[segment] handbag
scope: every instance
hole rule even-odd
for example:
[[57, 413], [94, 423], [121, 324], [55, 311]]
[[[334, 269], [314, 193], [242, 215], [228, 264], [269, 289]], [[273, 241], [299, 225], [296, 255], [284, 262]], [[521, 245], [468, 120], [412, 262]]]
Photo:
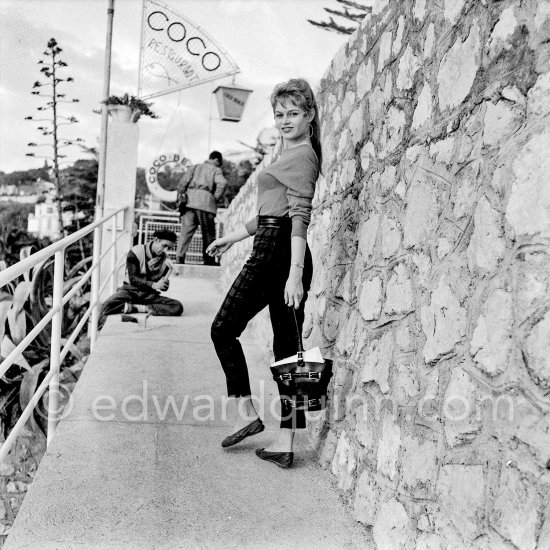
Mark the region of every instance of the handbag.
[[178, 190], [177, 197], [176, 205], [179, 212], [180, 216], [182, 216], [186, 213], [188, 201], [187, 189], [189, 186], [189, 182], [191, 182], [193, 178], [197, 165], [194, 165], [188, 183], [187, 187]]
[[278, 386], [281, 399], [293, 408], [300, 410], [317, 411], [326, 408], [328, 386], [332, 373], [332, 360], [323, 358], [319, 347], [304, 351], [301, 333], [299, 329], [295, 311], [292, 306], [293, 316], [297, 334], [297, 354], [274, 363], [269, 367]]

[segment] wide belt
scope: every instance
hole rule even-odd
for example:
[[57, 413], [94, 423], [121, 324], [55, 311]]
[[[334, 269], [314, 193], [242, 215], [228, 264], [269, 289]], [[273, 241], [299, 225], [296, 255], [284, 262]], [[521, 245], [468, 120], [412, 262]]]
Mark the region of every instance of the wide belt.
[[258, 216], [258, 227], [285, 227], [291, 224], [291, 218], [287, 216]]

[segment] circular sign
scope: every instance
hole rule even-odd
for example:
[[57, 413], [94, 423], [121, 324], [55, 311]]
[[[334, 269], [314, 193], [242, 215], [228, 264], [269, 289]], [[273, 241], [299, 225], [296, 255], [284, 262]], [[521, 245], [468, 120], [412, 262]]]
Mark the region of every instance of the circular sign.
[[184, 174], [191, 163], [189, 159], [178, 154], [169, 155], [163, 154], [152, 162], [151, 166], [148, 168], [146, 176], [147, 185], [150, 192], [164, 202], [176, 202], [177, 196], [177, 190], [173, 190], [165, 189], [161, 184], [159, 180], [164, 179], [158, 177], [165, 171], [167, 166], [176, 165], [172, 171], [179, 177]]

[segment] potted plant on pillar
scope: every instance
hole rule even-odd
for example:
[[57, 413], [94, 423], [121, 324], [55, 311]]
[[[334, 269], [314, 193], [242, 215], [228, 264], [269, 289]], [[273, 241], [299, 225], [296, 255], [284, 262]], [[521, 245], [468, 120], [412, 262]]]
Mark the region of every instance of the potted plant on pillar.
[[114, 119], [123, 122], [137, 122], [141, 115], [148, 116], [154, 119], [159, 117], [150, 108], [152, 103], [144, 101], [134, 96], [129, 96], [127, 93], [122, 96], [118, 96], [112, 95], [106, 100], [102, 102], [108, 106], [109, 112]]

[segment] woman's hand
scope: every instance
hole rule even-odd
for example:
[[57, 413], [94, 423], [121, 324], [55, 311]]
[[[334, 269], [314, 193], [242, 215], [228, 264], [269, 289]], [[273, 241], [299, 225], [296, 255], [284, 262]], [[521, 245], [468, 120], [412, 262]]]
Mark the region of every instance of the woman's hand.
[[286, 283], [284, 291], [284, 296], [285, 304], [290, 307], [292, 306], [296, 309], [298, 309], [303, 298], [304, 294], [302, 280], [303, 268], [292, 265], [290, 269], [289, 276]]
[[233, 241], [229, 241], [226, 237], [222, 237], [215, 240], [207, 247], [206, 252], [209, 255], [213, 257], [221, 255], [229, 249], [234, 243]]

